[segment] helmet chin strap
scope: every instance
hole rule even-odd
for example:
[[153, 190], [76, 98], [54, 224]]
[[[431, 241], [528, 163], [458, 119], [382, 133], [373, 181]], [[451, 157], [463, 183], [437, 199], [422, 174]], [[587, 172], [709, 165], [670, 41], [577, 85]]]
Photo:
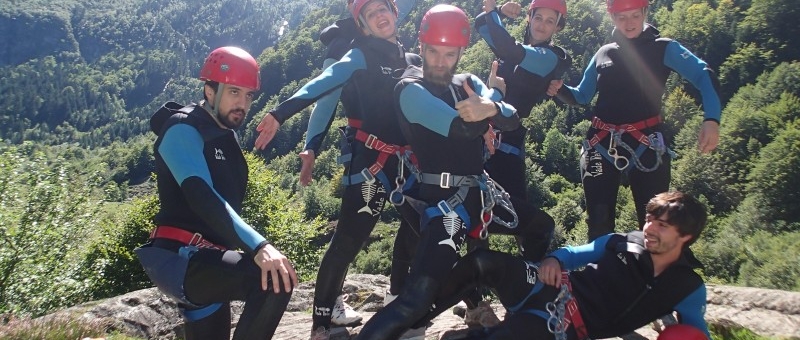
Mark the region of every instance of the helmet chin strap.
[[218, 104], [220, 103], [225, 86], [226, 85], [222, 83], [218, 83], [218, 87], [214, 97], [214, 104], [213, 106], [207, 101], [204, 102], [203, 107], [207, 111], [209, 112], [212, 117], [219, 126], [223, 128], [228, 129], [229, 128], [220, 122], [219, 117]]

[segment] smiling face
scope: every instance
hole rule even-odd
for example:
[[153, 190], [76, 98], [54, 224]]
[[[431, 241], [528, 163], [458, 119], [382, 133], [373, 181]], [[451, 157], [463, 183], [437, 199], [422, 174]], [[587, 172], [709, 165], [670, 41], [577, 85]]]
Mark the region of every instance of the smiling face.
[[667, 222], [667, 212], [658, 217], [650, 214], [646, 214], [646, 221], [643, 229], [645, 240], [645, 247], [652, 255], [671, 255], [678, 254], [682, 251], [684, 243], [688, 242], [692, 237], [692, 235], [679, 235], [678, 227]]
[[616, 30], [629, 39], [637, 38], [643, 31], [645, 18], [645, 13], [644, 9], [640, 8], [610, 14]]
[[365, 26], [363, 29], [365, 34], [392, 41], [396, 39], [396, 16], [385, 1], [372, 1], [364, 6], [361, 12], [361, 17]]
[[220, 84], [219, 88], [222, 92], [218, 105], [214, 102], [217, 98], [214, 89], [208, 85], [205, 86], [206, 96], [211, 106], [216, 108], [217, 113], [217, 119], [219, 123], [230, 129], [235, 129], [239, 127], [243, 124], [246, 114], [249, 110], [255, 96], [255, 90], [253, 89], [224, 84]]
[[530, 22], [529, 29], [530, 30], [531, 44], [535, 45], [539, 43], [549, 41], [558, 30], [559, 13], [553, 9], [547, 8], [536, 8], [533, 12], [533, 16], [529, 18]]

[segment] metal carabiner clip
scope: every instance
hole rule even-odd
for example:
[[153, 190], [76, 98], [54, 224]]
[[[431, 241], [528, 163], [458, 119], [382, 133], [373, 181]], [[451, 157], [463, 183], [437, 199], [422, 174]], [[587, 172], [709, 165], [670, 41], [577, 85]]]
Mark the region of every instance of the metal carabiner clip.
[[609, 147], [607, 151], [608, 155], [614, 159], [613, 164], [618, 170], [622, 171], [626, 169], [629, 165], [629, 161], [626, 157], [619, 155], [616, 148], [614, 144], [615, 138], [615, 134], [612, 134], [610, 140]]

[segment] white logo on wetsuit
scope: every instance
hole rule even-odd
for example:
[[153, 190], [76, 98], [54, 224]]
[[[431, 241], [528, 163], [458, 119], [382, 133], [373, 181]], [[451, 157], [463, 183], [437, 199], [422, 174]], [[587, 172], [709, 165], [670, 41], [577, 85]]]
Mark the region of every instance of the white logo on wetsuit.
[[224, 155], [222, 150], [220, 149], [215, 148], [215, 158], [218, 160], [226, 160], [225, 156]]
[[380, 66], [382, 74], [389, 75], [393, 73], [393, 69], [390, 67]]
[[627, 260], [624, 254], [622, 253], [617, 253], [617, 257], [625, 264], [627, 265]]
[[525, 261], [526, 269], [527, 282], [531, 285], [535, 285], [537, 281], [539, 267], [532, 263]]
[[324, 316], [328, 316], [331, 314], [331, 310], [330, 308], [322, 307], [316, 307], [314, 308], [315, 312], [314, 311], [315, 315]]

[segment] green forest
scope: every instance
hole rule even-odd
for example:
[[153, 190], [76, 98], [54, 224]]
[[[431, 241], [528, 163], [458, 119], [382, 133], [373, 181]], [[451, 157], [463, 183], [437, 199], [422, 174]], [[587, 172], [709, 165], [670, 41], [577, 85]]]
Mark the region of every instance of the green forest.
[[[0, 111], [0, 285], [0, 316], [40, 316], [64, 307], [152, 286], [131, 251], [146, 240], [158, 202], [154, 188], [152, 144], [156, 136], [149, 131], [148, 117], [167, 100], [185, 103], [202, 100], [201, 82], [196, 79], [205, 56], [216, 47], [236, 44], [258, 57], [262, 87], [240, 135], [251, 168], [243, 218], [264, 233], [296, 264], [302, 280], [312, 280], [339, 209], [341, 168], [336, 164], [338, 137], [332, 130], [316, 163], [312, 185], [303, 188], [297, 183], [302, 143], [310, 109], [285, 122], [266, 151], [254, 151], [255, 127], [266, 112], [320, 72], [324, 48], [317, 38], [321, 29], [347, 14], [342, 0], [225, 0], [206, 2], [179, 0], [67, 0], [54, 3], [42, 0], [4, 0], [0, 17]], [[709, 225], [693, 249], [705, 266], [701, 275], [711, 283], [800, 291], [800, 138], [800, 28], [794, 20], [800, 16], [800, 3], [795, 0], [651, 0], [648, 22], [708, 62], [720, 79], [723, 108], [719, 148], [704, 156], [697, 151], [697, 133], [703, 118], [698, 96], [687, 82], [673, 74], [664, 101], [664, 118], [675, 137], [671, 187], [699, 196], [711, 209]], [[526, 152], [529, 198], [553, 216], [559, 228], [552, 247], [585, 242], [586, 226], [578, 162], [580, 143], [589, 124], [585, 118], [590, 107], [568, 107], [554, 100], [536, 106], [523, 123], [530, 129]], [[574, 57], [565, 84], [576, 85], [593, 53], [608, 40], [612, 27], [601, 0], [568, 0], [567, 26], [554, 39]], [[375, 230], [370, 244], [352, 265], [351, 272], [388, 274], [392, 236], [396, 233], [398, 214], [390, 207]], [[470, 72], [486, 79], [494, 55], [473, 31], [471, 44], [459, 64], [459, 72]], [[421, 0], [401, 26], [401, 42], [418, 53], [417, 27], [425, 11], [440, 1]], [[638, 229], [630, 191], [623, 188], [618, 199], [617, 231]], [[481, 11], [481, 1], [449, 1], [474, 17]], [[493, 235], [492, 248], [514, 250], [513, 239]], [[508, 24], [509, 31], [521, 41], [525, 23], [521, 19]], [[337, 118], [333, 126], [345, 125], [344, 118]]]

